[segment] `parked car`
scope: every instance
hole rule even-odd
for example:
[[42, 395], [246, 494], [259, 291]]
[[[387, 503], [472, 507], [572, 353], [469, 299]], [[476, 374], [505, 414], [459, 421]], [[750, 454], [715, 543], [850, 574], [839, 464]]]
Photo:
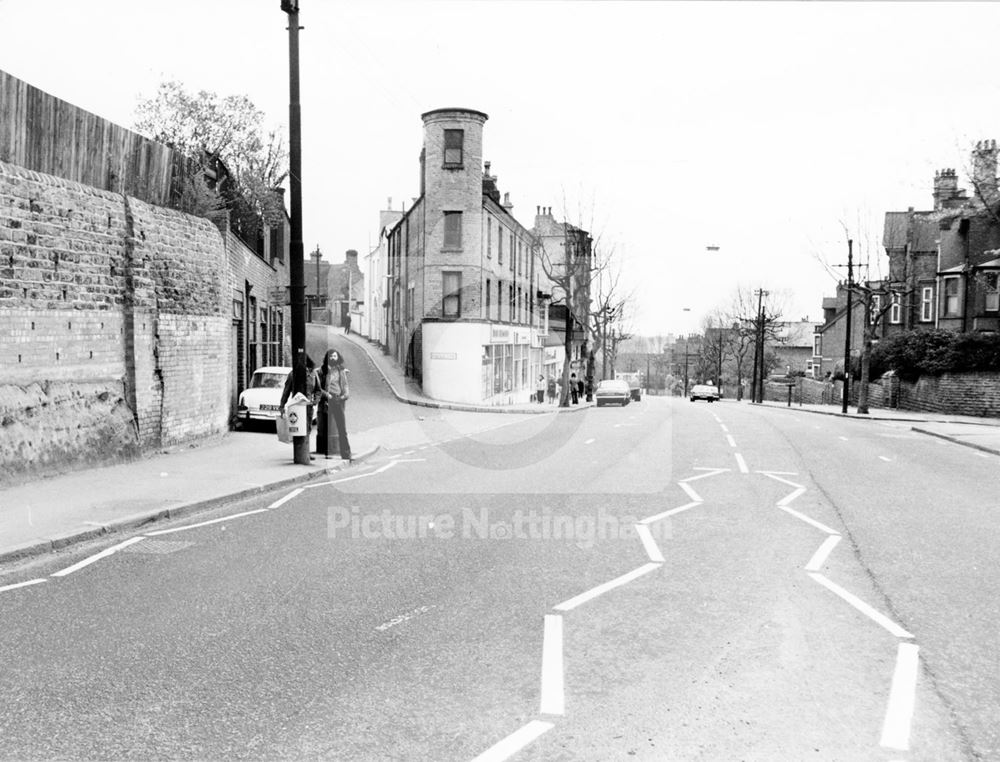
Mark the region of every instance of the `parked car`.
[[713, 402], [719, 400], [721, 396], [717, 387], [713, 385], [703, 384], [699, 384], [692, 387], [690, 394], [690, 401], [694, 402], [699, 399], [703, 399], [709, 402]]
[[285, 380], [292, 369], [288, 367], [276, 366], [267, 366], [255, 370], [251, 377], [249, 385], [239, 396], [238, 409], [238, 418], [245, 423], [255, 420], [272, 421], [276, 419], [280, 412], [280, 402], [284, 387]]
[[605, 404], [617, 403], [623, 406], [628, 404], [631, 399], [631, 392], [628, 384], [625, 380], [606, 379], [599, 382], [598, 386], [595, 392], [596, 406], [599, 407]]

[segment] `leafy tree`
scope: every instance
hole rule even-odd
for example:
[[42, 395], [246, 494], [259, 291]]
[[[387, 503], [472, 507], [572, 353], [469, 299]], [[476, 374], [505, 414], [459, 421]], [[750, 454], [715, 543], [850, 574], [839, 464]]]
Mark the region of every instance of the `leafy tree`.
[[155, 97], [141, 100], [137, 106], [135, 129], [175, 149], [185, 158], [175, 178], [174, 202], [177, 207], [193, 213], [205, 214], [223, 207], [229, 210], [233, 227], [247, 242], [254, 243], [263, 224], [277, 224], [283, 219], [284, 211], [280, 195], [276, 190], [288, 175], [288, 156], [280, 133], [264, 127], [265, 114], [244, 95], [221, 96], [209, 91], [190, 93], [179, 81], [161, 82]]

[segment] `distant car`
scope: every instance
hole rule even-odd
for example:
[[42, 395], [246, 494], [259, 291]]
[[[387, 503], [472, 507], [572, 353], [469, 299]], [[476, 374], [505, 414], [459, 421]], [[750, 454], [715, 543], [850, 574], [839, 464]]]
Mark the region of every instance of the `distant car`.
[[623, 380], [606, 379], [599, 382], [598, 386], [595, 392], [596, 407], [606, 404], [616, 403], [624, 406], [628, 404], [631, 399], [631, 392], [628, 383]]
[[272, 421], [280, 415], [280, 402], [284, 387], [285, 380], [292, 369], [288, 367], [276, 366], [267, 366], [255, 370], [251, 377], [248, 388], [239, 395], [238, 418], [242, 421], [248, 423], [253, 420]]
[[693, 387], [690, 392], [690, 401], [694, 402], [699, 399], [703, 399], [709, 402], [713, 402], [719, 400], [721, 395], [717, 387], [713, 385], [699, 384]]

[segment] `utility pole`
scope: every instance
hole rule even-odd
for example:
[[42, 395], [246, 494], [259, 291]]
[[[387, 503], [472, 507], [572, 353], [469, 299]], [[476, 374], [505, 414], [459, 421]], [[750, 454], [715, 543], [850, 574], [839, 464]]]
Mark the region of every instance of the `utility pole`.
[[754, 359], [752, 379], [752, 392], [751, 401], [759, 403], [763, 402], [764, 341], [763, 297], [769, 293], [761, 289], [754, 291], [758, 296], [758, 311], [756, 321], [756, 330], [754, 352]]
[[[299, 21], [299, 0], [281, 0], [280, 9], [288, 15], [289, 49], [289, 89], [290, 99], [289, 112], [290, 140], [289, 144], [290, 214], [291, 229], [289, 258], [291, 321], [291, 341], [293, 372], [293, 390], [298, 393], [306, 394], [305, 309], [305, 295], [302, 228], [301, 151], [301, 109], [299, 99], [299, 49], [298, 45]], [[310, 463], [309, 440], [308, 436], [293, 438], [294, 463], [305, 465]]]
[[850, 375], [850, 360], [851, 340], [852, 306], [853, 279], [852, 272], [853, 254], [852, 249], [854, 241], [848, 239], [848, 261], [847, 266], [848, 270], [845, 327], [844, 374], [842, 406], [842, 413], [846, 414], [848, 410]]

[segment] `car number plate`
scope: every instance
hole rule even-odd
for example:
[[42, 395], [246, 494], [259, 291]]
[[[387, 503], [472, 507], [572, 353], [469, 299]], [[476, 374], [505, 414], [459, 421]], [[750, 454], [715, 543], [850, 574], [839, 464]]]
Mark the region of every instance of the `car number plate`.
[[260, 410], [267, 411], [275, 411], [279, 410], [279, 405], [260, 405]]

